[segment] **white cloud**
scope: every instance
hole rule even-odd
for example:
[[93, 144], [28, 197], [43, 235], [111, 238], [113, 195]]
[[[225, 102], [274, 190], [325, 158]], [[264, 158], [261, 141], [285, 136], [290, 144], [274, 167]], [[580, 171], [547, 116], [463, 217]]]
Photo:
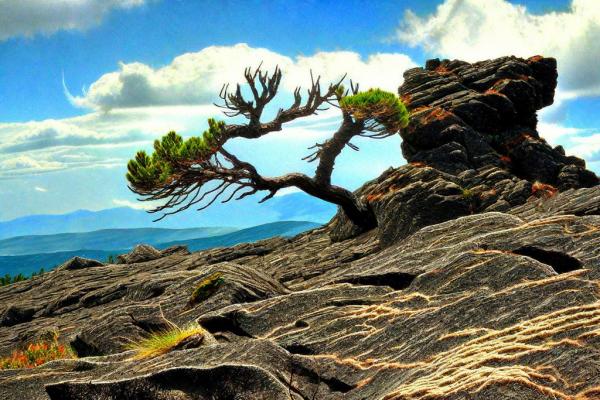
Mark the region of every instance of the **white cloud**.
[[44, 193], [48, 191], [47, 189], [39, 186], [35, 186], [34, 189], [36, 191]]
[[0, 41], [5, 40], [11, 37], [20, 36], [30, 37], [38, 33], [51, 34], [60, 30], [84, 30], [99, 24], [112, 9], [126, 9], [143, 5], [146, 0], [13, 0], [1, 0], [0, 5]]
[[264, 68], [272, 71], [277, 64], [281, 68], [284, 74], [282, 85], [289, 93], [297, 86], [306, 87], [310, 80], [310, 69], [317, 75], [321, 75], [324, 83], [339, 79], [345, 73], [364, 88], [379, 87], [395, 92], [402, 81], [403, 71], [416, 65], [408, 56], [401, 54], [373, 54], [364, 61], [357, 53], [344, 51], [316, 53], [312, 56], [300, 56], [294, 59], [263, 48], [253, 48], [244, 43], [233, 46], [212, 46], [195, 53], [189, 53], [176, 57], [169, 65], [156, 69], [141, 63], [120, 64], [119, 71], [107, 73], [90, 85], [89, 89], [80, 96], [68, 95], [71, 102], [79, 107], [104, 110], [120, 108], [174, 105], [209, 104], [217, 100], [219, 91], [224, 83], [234, 84], [243, 80], [243, 69], [247, 66], [257, 67], [262, 61]]
[[123, 199], [113, 199], [112, 201], [114, 205], [116, 205], [120, 207], [127, 207], [135, 209], [144, 210], [150, 210], [152, 209], [156, 206], [148, 202], [135, 202]]
[[295, 187], [289, 187], [279, 190], [275, 195], [275, 197], [279, 197], [295, 193], [299, 193], [303, 191]]
[[505, 0], [445, 0], [432, 15], [420, 17], [410, 11], [406, 12], [404, 20], [397, 32], [397, 39], [414, 46], [423, 46], [431, 55], [474, 61], [508, 55], [527, 57], [538, 54], [557, 58], [559, 70], [559, 87], [564, 97], [600, 94], [600, 69], [596, 66], [600, 52], [600, 2], [596, 0], [572, 0], [570, 10], [563, 12], [550, 12], [538, 15], [530, 13], [525, 6], [512, 4]]
[[28, 173], [39, 173], [59, 169], [63, 167], [62, 163], [56, 161], [35, 159], [27, 155], [19, 155], [19, 156], [7, 158], [0, 160], [0, 176], [4, 175], [4, 176]]
[[576, 155], [580, 155], [584, 157], [589, 161], [594, 162], [600, 161], [600, 133], [594, 133], [589, 135], [583, 136], [579, 136], [572, 139], [573, 145], [570, 150]]
[[570, 127], [566, 127], [558, 123], [550, 123], [542, 121], [538, 123], [537, 129], [541, 137], [545, 139], [551, 144], [555, 145], [559, 144], [559, 141], [569, 139], [566, 137], [571, 137], [581, 135], [587, 131], [584, 129]]
[[[22, 123], [0, 123], [0, 166], [0, 179], [20, 174], [35, 174], [57, 169], [124, 166], [138, 148], [149, 149], [152, 141], [173, 129], [185, 136], [198, 134], [206, 128], [206, 118], [212, 117], [224, 118], [220, 109], [213, 105], [223, 82], [237, 83], [243, 80], [243, 70], [246, 65], [258, 65], [262, 60], [264, 67], [272, 70], [277, 63], [285, 73], [280, 95], [264, 113], [271, 114], [279, 107], [286, 107], [292, 102], [291, 93], [297, 84], [307, 84], [310, 80], [310, 69], [323, 76], [323, 82], [339, 79], [346, 71], [351, 72], [353, 80], [360, 82], [362, 88], [376, 86], [393, 91], [401, 84], [403, 71], [415, 65], [407, 56], [400, 54], [377, 54], [364, 59], [352, 52], [323, 52], [293, 59], [265, 49], [252, 48], [244, 44], [227, 47], [210, 47], [196, 53], [185, 54], [176, 58], [167, 66], [155, 69], [139, 63], [122, 65], [120, 71], [106, 74], [90, 86], [89, 90], [79, 97], [71, 97], [72, 103], [94, 110], [86, 115], [59, 120], [34, 121]], [[338, 109], [332, 108], [318, 115], [292, 122], [284, 131], [261, 140], [265, 153], [288, 154], [290, 146], [298, 151], [298, 161], [309, 152], [305, 148], [323, 139], [337, 129], [340, 119]], [[232, 149], [243, 149], [248, 146], [241, 141], [231, 144]], [[23, 157], [38, 161], [30, 164], [14, 161]], [[256, 145], [248, 156], [256, 154]], [[301, 168], [308, 168], [301, 160]], [[288, 164], [279, 162], [280, 167]]]
[[600, 134], [597, 130], [568, 127], [558, 123], [539, 122], [538, 129], [540, 136], [546, 139], [550, 145], [554, 146], [559, 145], [563, 146], [567, 155], [573, 155], [584, 158], [590, 165], [587, 167], [596, 168], [595, 171], [598, 172], [597, 165], [593, 163], [600, 161]]

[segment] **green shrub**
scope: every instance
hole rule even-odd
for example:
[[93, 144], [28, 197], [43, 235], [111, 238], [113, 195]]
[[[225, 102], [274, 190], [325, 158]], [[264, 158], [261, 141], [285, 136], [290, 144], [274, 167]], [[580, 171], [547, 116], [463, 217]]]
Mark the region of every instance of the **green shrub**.
[[473, 192], [469, 189], [465, 188], [462, 188], [462, 197], [468, 200], [472, 199], [474, 196]]

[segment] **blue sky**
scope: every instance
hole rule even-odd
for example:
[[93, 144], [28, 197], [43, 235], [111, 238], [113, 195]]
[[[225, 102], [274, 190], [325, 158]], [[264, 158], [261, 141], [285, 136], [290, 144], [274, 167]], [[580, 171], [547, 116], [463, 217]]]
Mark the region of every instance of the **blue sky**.
[[[365, 87], [378, 86], [394, 91], [402, 81], [402, 71], [433, 57], [463, 58], [470, 61], [509, 54], [524, 56], [539, 54], [558, 57], [560, 78], [556, 104], [541, 114], [540, 130], [552, 144], [560, 144], [585, 157], [591, 168], [600, 173], [600, 99], [600, 72], [595, 67], [600, 55], [600, 3], [595, 0], [524, 1], [487, 0], [385, 1], [231, 1], [151, 0], [78, 0], [55, 2], [40, 0], [5, 0], [0, 3], [0, 205], [0, 221], [30, 214], [66, 212], [81, 208], [100, 209], [136, 203], [123, 178], [126, 162], [137, 148], [149, 148], [152, 140], [173, 128], [187, 136], [204, 130], [206, 117], [219, 115], [211, 105], [222, 83], [239, 81], [244, 67], [264, 60], [266, 66], [283, 65], [286, 73], [281, 106], [289, 100], [289, 89], [306, 81], [309, 68], [331, 80], [346, 72]], [[266, 175], [295, 171], [311, 172], [312, 166], [300, 161], [307, 147], [328, 136], [338, 122], [335, 113], [325, 113], [257, 143], [234, 142], [231, 149], [257, 164]], [[344, 152], [334, 175], [335, 182], [353, 188], [391, 166], [404, 164], [397, 137], [381, 142], [359, 142], [361, 153]], [[69, 93], [63, 90], [63, 73]]]

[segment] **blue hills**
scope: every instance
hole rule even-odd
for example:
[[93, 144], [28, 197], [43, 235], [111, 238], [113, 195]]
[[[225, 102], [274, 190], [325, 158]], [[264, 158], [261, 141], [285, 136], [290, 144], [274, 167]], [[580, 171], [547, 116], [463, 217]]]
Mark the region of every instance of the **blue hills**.
[[35, 215], [23, 217], [8, 221], [0, 221], [0, 240], [12, 237], [34, 235], [47, 235], [63, 233], [76, 233], [110, 229], [150, 228], [183, 229], [202, 227], [220, 227], [227, 226], [239, 228], [246, 228], [272, 222], [283, 221], [311, 221], [321, 223], [329, 221], [336, 211], [336, 206], [302, 193], [293, 193], [276, 197], [264, 203], [258, 203], [254, 200], [248, 199], [244, 201], [227, 203], [198, 212], [191, 210], [168, 217], [158, 222], [152, 221], [157, 218], [157, 214], [150, 214], [143, 210], [121, 207], [95, 211], [82, 210], [60, 215]]
[[293, 193], [276, 197], [265, 203], [247, 202], [230, 203], [200, 212], [185, 212], [153, 223], [156, 216], [141, 210], [124, 207], [95, 211], [82, 210], [60, 215], [34, 215], [0, 222], [0, 275], [22, 273], [28, 275], [42, 267], [48, 270], [75, 256], [81, 256], [105, 261], [109, 256], [128, 252], [137, 244], [145, 243], [161, 249], [177, 244], [186, 245], [191, 251], [195, 251], [250, 242], [277, 236], [293, 236], [301, 232], [320, 226], [329, 220], [336, 213], [336, 207], [302, 193]]
[[[34, 236], [27, 236], [0, 241], [0, 251], [7, 252], [2, 246], [7, 243], [11, 245], [13, 250], [22, 253], [27, 252], [26, 248], [46, 250], [51, 243], [56, 243], [55, 251], [16, 255], [0, 255], [0, 275], [9, 274], [14, 275], [21, 273], [29, 275], [43, 267], [47, 271], [75, 256], [80, 256], [105, 261], [108, 257], [128, 252], [138, 243], [148, 243], [158, 248], [163, 249], [176, 244], [187, 245], [190, 251], [198, 251], [216, 247], [232, 246], [240, 243], [251, 242], [277, 236], [290, 237], [307, 230], [322, 226], [318, 223], [303, 221], [279, 221], [226, 233], [192, 239], [182, 239], [187, 235], [192, 235], [195, 229], [183, 230], [153, 229], [150, 236], [142, 236], [149, 231], [145, 229], [117, 230], [121, 235], [118, 243], [124, 244], [123, 248], [114, 248], [116, 244], [108, 243], [104, 245], [111, 249], [82, 248], [75, 250], [64, 250], [77, 245], [73, 243], [102, 245], [105, 241], [96, 238], [103, 238], [108, 234], [115, 232], [114, 230], [90, 232], [81, 234], [65, 234]], [[220, 228], [199, 228], [202, 234], [217, 233]], [[179, 236], [179, 240], [162, 242], [158, 241], [159, 234], [164, 234], [164, 238], [173, 238]], [[132, 239], [127, 242], [122, 235], [126, 235], [129, 230], [132, 234]], [[153, 242], [142, 238], [154, 238]], [[40, 243], [40, 247], [36, 247], [36, 243]]]

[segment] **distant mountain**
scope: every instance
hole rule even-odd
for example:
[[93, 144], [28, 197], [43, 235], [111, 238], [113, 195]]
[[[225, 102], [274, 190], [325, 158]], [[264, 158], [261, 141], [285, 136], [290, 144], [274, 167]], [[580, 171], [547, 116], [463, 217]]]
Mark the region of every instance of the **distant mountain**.
[[34, 215], [3, 222], [0, 222], [0, 240], [16, 236], [45, 235], [64, 233], [88, 232], [108, 229], [153, 228], [177, 229], [230, 226], [243, 228], [271, 222], [295, 220], [300, 221], [305, 220], [326, 223], [336, 212], [336, 206], [302, 193], [292, 193], [287, 195], [278, 196], [264, 203], [257, 203], [256, 199], [245, 199], [241, 201], [219, 204], [200, 212], [191, 210], [168, 217], [158, 222], [153, 222], [157, 215], [126, 207], [115, 208], [97, 211], [81, 210], [66, 214], [56, 215]]
[[187, 240], [227, 234], [235, 231], [235, 228], [226, 228], [214, 227], [212, 228], [172, 229], [146, 228], [122, 229], [109, 229], [80, 233], [66, 233], [47, 235], [37, 235], [21, 236], [0, 240], [0, 256], [11, 256], [31, 254], [73, 251], [82, 249], [121, 250], [133, 248], [136, 244], [144, 243], [156, 246], [166, 242]]
[[[155, 244], [156, 248], [163, 249], [175, 244], [181, 244], [188, 245], [191, 252], [215, 247], [229, 246], [246, 242], [251, 242], [276, 236], [290, 237], [307, 230], [319, 227], [318, 223], [302, 221], [282, 221], [257, 226], [217, 236], [212, 236], [193, 239], [180, 240]], [[109, 255], [121, 254], [130, 251], [125, 248], [120, 250], [92, 249], [83, 249], [71, 251], [52, 252], [37, 254], [32, 254], [13, 256], [0, 256], [0, 276], [8, 273], [14, 275], [21, 273], [28, 275], [37, 271], [42, 267], [49, 270], [75, 256], [80, 256], [105, 261]], [[64, 235], [53, 235], [43, 244], [47, 246], [58, 237]], [[83, 242], [85, 240], [78, 238], [79, 234], [71, 236], [73, 240]], [[45, 236], [37, 236], [39, 240]], [[93, 237], [93, 235], [87, 236], [82, 237]]]
[[232, 246], [239, 243], [252, 242], [276, 236], [291, 237], [305, 231], [319, 227], [318, 223], [302, 221], [282, 221], [262, 225], [237, 231], [219, 236], [208, 237], [192, 240], [182, 240], [164, 243], [159, 248], [165, 248], [177, 244], [187, 245], [190, 251], [198, 251], [211, 248]]

